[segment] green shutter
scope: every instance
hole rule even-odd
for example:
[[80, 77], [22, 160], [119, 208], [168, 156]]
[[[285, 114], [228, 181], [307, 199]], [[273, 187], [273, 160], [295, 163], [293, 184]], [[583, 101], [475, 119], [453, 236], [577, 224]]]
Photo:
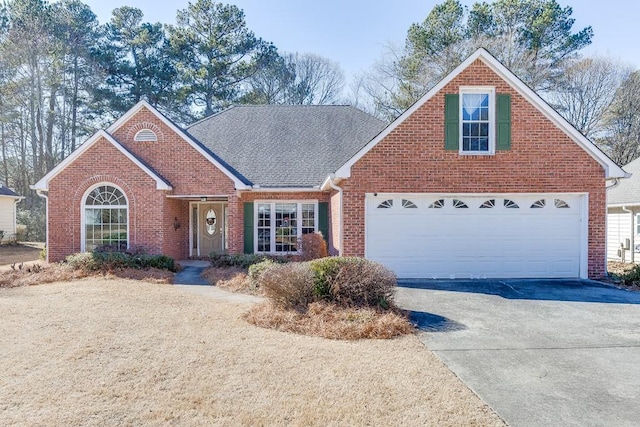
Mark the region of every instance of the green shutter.
[[497, 98], [496, 121], [497, 125], [496, 146], [497, 150], [511, 150], [511, 109], [510, 94], [498, 94]]
[[254, 202], [245, 202], [244, 205], [244, 253], [249, 254], [254, 253]]
[[459, 98], [458, 94], [445, 94], [445, 150], [452, 150], [459, 151]]
[[318, 202], [318, 231], [321, 232], [326, 242], [328, 242], [328, 202]]

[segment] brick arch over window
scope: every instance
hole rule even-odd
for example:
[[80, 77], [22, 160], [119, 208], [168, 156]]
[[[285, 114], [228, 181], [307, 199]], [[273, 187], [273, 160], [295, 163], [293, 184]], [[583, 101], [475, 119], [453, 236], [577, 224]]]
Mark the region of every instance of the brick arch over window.
[[[100, 183], [111, 183], [118, 187], [125, 193], [129, 203], [130, 231], [129, 230], [130, 245], [136, 245], [137, 236], [135, 230], [137, 230], [136, 201], [135, 194], [133, 190], [126, 182], [119, 178], [111, 175], [102, 174], [93, 176], [81, 182], [78, 186], [73, 196], [73, 202], [70, 208], [79, 211], [78, 221], [74, 223], [71, 230], [69, 230], [74, 242], [80, 242], [82, 237], [81, 222], [80, 216], [85, 215], [82, 211], [82, 206], [84, 203], [83, 197], [89, 188], [93, 187]], [[74, 249], [75, 253], [80, 250], [80, 247]]]
[[130, 142], [134, 142], [134, 138], [137, 133], [142, 130], [147, 129], [152, 131], [156, 135], [158, 144], [164, 142], [164, 136], [160, 127], [154, 123], [148, 122], [139, 122], [132, 125], [127, 129], [126, 136], [126, 140]]

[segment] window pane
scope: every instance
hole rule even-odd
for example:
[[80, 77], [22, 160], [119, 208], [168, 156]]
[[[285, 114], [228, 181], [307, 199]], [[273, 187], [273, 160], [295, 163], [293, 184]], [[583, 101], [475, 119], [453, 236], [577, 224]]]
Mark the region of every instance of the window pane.
[[127, 226], [128, 210], [124, 194], [118, 189], [112, 186], [105, 185], [96, 188], [90, 192], [85, 201], [85, 250], [90, 251], [107, 246], [111, 250], [126, 250], [127, 246]]

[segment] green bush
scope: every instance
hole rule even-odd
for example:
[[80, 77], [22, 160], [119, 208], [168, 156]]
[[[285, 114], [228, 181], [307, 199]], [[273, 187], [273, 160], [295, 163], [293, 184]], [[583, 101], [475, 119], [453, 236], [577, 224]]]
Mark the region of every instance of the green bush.
[[623, 273], [616, 275], [620, 280], [623, 285], [636, 285], [640, 284], [640, 263], [629, 270]]
[[270, 259], [267, 259], [251, 265], [248, 270], [248, 276], [253, 282], [257, 284], [259, 280], [263, 273], [272, 267], [278, 265], [276, 262]]
[[343, 266], [358, 258], [348, 257], [327, 257], [310, 261], [309, 264], [311, 269], [314, 274], [314, 295], [321, 299], [331, 299], [331, 285]]
[[233, 267], [248, 268], [252, 265], [259, 263], [268, 259], [280, 264], [289, 262], [288, 258], [258, 254], [225, 254], [211, 253], [210, 256], [211, 262], [213, 267]]
[[100, 270], [109, 270], [127, 268], [141, 269], [154, 268], [163, 269], [176, 272], [176, 265], [173, 259], [164, 255], [134, 255], [122, 252], [107, 252], [95, 251], [93, 252], [81, 253], [68, 256], [64, 261], [73, 268], [91, 271]]
[[265, 296], [269, 298], [275, 306], [287, 309], [293, 309], [305, 311], [308, 305], [314, 301], [313, 274], [308, 263], [288, 263], [290, 264], [274, 265], [268, 269], [268, 274], [262, 274], [259, 279], [259, 286], [263, 291]]
[[262, 255], [254, 254], [223, 254], [211, 253], [210, 256], [211, 262], [213, 267], [236, 267], [247, 268], [252, 265], [263, 261], [266, 257]]

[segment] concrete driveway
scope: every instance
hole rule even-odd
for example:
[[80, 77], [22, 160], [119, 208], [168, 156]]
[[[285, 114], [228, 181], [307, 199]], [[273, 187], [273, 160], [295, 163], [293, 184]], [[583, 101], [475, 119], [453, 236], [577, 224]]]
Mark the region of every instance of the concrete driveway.
[[401, 308], [410, 310], [423, 330], [423, 342], [511, 426], [636, 426], [640, 424], [640, 293], [619, 290], [594, 281], [542, 280], [403, 280], [397, 292], [397, 301]]

